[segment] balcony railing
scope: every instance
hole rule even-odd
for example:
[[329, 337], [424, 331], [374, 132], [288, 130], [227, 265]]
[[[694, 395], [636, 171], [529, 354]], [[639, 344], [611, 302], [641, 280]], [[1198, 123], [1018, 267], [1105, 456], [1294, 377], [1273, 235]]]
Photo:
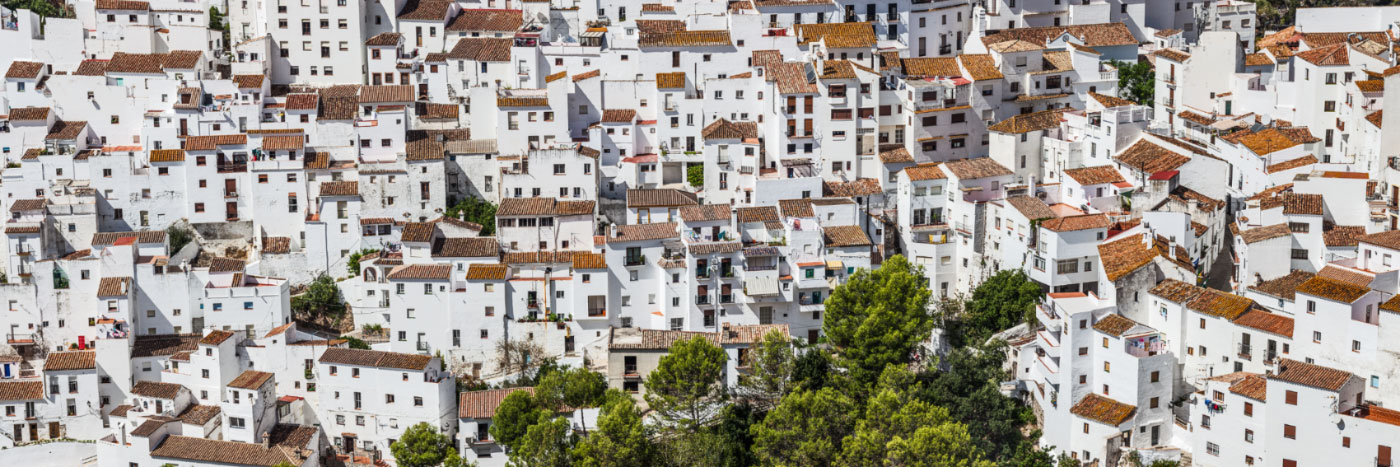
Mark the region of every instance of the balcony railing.
[[698, 305], [707, 305], [711, 304], [711, 300], [708, 294], [695, 295], [695, 303]]
[[1240, 344], [1239, 348], [1238, 357], [1247, 360], [1252, 360], [1252, 356], [1251, 347], [1249, 344]]
[[645, 255], [641, 255], [639, 256], [631, 256], [625, 257], [624, 264], [629, 267], [641, 265], [645, 263], [646, 259]]
[[33, 345], [36, 341], [36, 337], [34, 333], [7, 333], [7, 343], [14, 345]]
[[605, 308], [590, 308], [586, 311], [589, 317], [601, 317], [606, 315], [606, 311]]

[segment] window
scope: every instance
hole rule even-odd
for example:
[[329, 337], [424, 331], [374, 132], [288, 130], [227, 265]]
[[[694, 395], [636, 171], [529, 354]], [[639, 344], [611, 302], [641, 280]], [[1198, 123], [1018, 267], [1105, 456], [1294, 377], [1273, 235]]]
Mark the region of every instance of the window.
[[1254, 443], [1254, 435], [1253, 431], [1249, 429], [1244, 429], [1244, 438], [1245, 442], [1250, 443]]
[[1292, 425], [1285, 424], [1283, 429], [1284, 437], [1287, 439], [1296, 439], [1296, 427]]

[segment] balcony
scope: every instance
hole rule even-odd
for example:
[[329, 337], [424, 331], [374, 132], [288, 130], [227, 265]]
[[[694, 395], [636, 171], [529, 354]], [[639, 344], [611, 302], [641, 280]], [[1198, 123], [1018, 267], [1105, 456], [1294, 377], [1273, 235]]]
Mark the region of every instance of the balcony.
[[707, 294], [695, 295], [695, 305], [711, 305], [711, 297]]
[[590, 307], [587, 311], [587, 317], [606, 317], [606, 312], [605, 308], [596, 308]]
[[724, 294], [720, 295], [720, 303], [725, 304], [730, 304], [734, 303], [734, 294]]
[[217, 166], [218, 173], [237, 173], [246, 172], [248, 167], [247, 163], [219, 163]]
[[1240, 344], [1239, 348], [1238, 357], [1242, 359], [1247, 361], [1252, 360], [1252, 356], [1251, 347], [1249, 344]]
[[625, 266], [628, 267], [640, 266], [646, 263], [646, 258], [644, 254], [639, 256], [631, 256], [625, 257], [624, 262]]
[[7, 343], [11, 345], [34, 345], [36, 342], [36, 335], [33, 333], [7, 333]]

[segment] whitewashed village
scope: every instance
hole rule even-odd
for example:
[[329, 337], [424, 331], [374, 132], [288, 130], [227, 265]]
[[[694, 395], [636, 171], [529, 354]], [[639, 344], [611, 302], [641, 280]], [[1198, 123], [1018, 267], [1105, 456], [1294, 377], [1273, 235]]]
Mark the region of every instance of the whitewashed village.
[[1400, 296], [1400, 110], [1400, 43], [1400, 6], [1289, 8], [1237, 0], [638, 0], [71, 0], [16, 0], [1, 6], [0, 207], [8, 211], [0, 251], [0, 463], [117, 467], [827, 465], [1090, 466], [1393, 466], [1400, 458]]

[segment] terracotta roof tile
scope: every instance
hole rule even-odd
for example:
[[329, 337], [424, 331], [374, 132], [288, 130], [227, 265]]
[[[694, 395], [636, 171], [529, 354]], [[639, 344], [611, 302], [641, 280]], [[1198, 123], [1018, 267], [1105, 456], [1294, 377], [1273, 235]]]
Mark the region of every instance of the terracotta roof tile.
[[655, 78], [657, 89], [681, 89], [685, 88], [685, 84], [686, 76], [684, 72], [668, 72], [666, 73], [657, 73]]
[[1066, 107], [1014, 116], [987, 127], [989, 131], [1004, 133], [1024, 133], [1049, 129], [1059, 127], [1063, 113], [1076, 109]]
[[273, 378], [273, 373], [250, 370], [246, 370], [227, 384], [227, 387], [242, 389], [254, 390], [258, 389]]
[[4, 381], [0, 383], [0, 401], [17, 401], [36, 400], [44, 398], [44, 390], [42, 381]]
[[913, 163], [914, 159], [904, 146], [900, 146], [892, 149], [881, 151], [879, 154], [882, 163], [888, 164], [901, 163]]
[[319, 186], [319, 195], [324, 197], [327, 196], [359, 196], [358, 181], [330, 181], [328, 182], [322, 182]]
[[1249, 290], [1251, 290], [1288, 300], [1293, 300], [1298, 286], [1314, 277], [1313, 273], [1300, 270], [1293, 270], [1287, 275], [1273, 279], [1264, 281], [1249, 287]]
[[686, 245], [688, 253], [693, 256], [701, 256], [715, 254], [723, 254], [739, 252], [743, 249], [742, 243], [735, 241], [722, 241], [720, 242], [698, 243], [692, 243]]
[[976, 179], [1010, 175], [1014, 173], [989, 157], [979, 157], [977, 158], [953, 160], [942, 164], [942, 168], [963, 180]]
[[436, 21], [445, 21], [449, 12], [453, 2], [450, 0], [409, 0], [402, 10], [398, 12], [397, 18], [401, 20]]
[[297, 464], [304, 461], [296, 452], [293, 447], [281, 446], [264, 447], [261, 443], [247, 443], [207, 439], [177, 435], [169, 435], [157, 447], [150, 452], [151, 457], [158, 459], [167, 458], [209, 463], [271, 467], [282, 463]]
[[756, 122], [732, 122], [724, 118], [720, 118], [713, 121], [701, 130], [701, 135], [704, 140], [721, 139], [758, 139], [758, 127]]
[[878, 180], [871, 178], [859, 178], [850, 182], [828, 181], [823, 182], [823, 196], [850, 197], [867, 196], [880, 194], [884, 192]]
[[768, 80], [777, 82], [779, 93], [784, 94], [806, 94], [819, 92], [818, 86], [808, 80], [804, 64], [793, 62], [784, 62], [780, 63], [773, 63], [766, 67], [768, 72]]
[[821, 40], [825, 42], [826, 47], [830, 49], [841, 48], [871, 48], [877, 44], [877, 40], [872, 23], [850, 22], [835, 23], [797, 24], [794, 28], [800, 44], [807, 44]]
[[449, 279], [451, 274], [452, 266], [449, 264], [414, 264], [395, 267], [386, 277], [390, 280], [433, 280], [440, 281]]
[[1272, 313], [1256, 308], [1248, 311], [1238, 317], [1234, 320], [1235, 324], [1257, 330], [1291, 338], [1294, 330], [1294, 319], [1290, 317], [1279, 314]]
[[198, 341], [198, 344], [203, 345], [217, 346], [228, 340], [230, 338], [234, 337], [234, 333], [230, 331], [214, 330], [208, 333]]
[[298, 151], [303, 149], [305, 140], [303, 136], [299, 135], [291, 135], [287, 136], [265, 136], [262, 140], [262, 148], [267, 151], [273, 151], [294, 150]]
[[1074, 415], [1113, 426], [1117, 426], [1127, 421], [1134, 415], [1136, 408], [1135, 406], [1119, 402], [1097, 394], [1089, 393], [1082, 398], [1070, 410]]
[[46, 137], [46, 140], [76, 140], [80, 138], [87, 126], [86, 121], [67, 121], [59, 120], [51, 127], [50, 131]]
[[1110, 281], [1115, 281], [1151, 263], [1160, 253], [1154, 248], [1149, 248], [1139, 236], [1130, 236], [1123, 239], [1100, 244], [1098, 248], [1105, 275]]
[[1190, 158], [1170, 150], [1146, 139], [1142, 139], [1125, 150], [1115, 157], [1117, 161], [1125, 165], [1146, 173], [1152, 174], [1164, 171], [1176, 169], [1189, 162]]
[[221, 408], [216, 405], [204, 405], [192, 404], [176, 417], [183, 423], [200, 426], [204, 425], [218, 417], [221, 413]]
[[246, 266], [245, 261], [234, 258], [217, 257], [211, 259], [208, 268], [208, 272], [213, 273], [244, 272]]
[[133, 386], [131, 390], [132, 394], [148, 397], [163, 399], [175, 399], [178, 395], [183, 386], [179, 384], [150, 381], [138, 381]]
[[44, 69], [45, 63], [38, 62], [14, 60], [8, 69], [5, 77], [8, 79], [34, 79], [38, 78]]
[[977, 81], [1004, 79], [1004, 75], [997, 66], [992, 56], [988, 54], [967, 54], [958, 56], [958, 59], [970, 78]]
[[1184, 304], [1201, 294], [1204, 289], [1198, 286], [1174, 279], [1167, 279], [1160, 282], [1148, 292], [1171, 302]]
[[524, 391], [528, 394], [534, 395], [533, 387], [515, 387], [499, 389], [461, 392], [459, 396], [459, 419], [491, 419], [495, 414], [496, 410], [502, 401], [510, 394], [517, 391]]
[[410, 85], [367, 85], [362, 87], [359, 97], [359, 103], [363, 104], [370, 103], [402, 103], [413, 102], [415, 99], [414, 88]]
[[1022, 40], [1043, 45], [1067, 32], [1071, 35], [1083, 41], [1085, 46], [1092, 47], [1127, 45], [1137, 45], [1138, 42], [1126, 25], [1122, 23], [1100, 23], [1079, 25], [1020, 28], [1009, 29], [982, 38], [983, 42], [988, 45], [1011, 40]]
[[1339, 390], [1354, 376], [1350, 373], [1345, 371], [1284, 358], [1278, 363], [1277, 372], [1269, 376], [1269, 380], [1278, 380], [1333, 391]]
[[127, 295], [131, 282], [131, 277], [102, 277], [97, 292], [97, 297], [101, 298], [106, 297], [118, 297]]
[[1391, 230], [1365, 235], [1358, 239], [1358, 242], [1365, 243], [1390, 249], [1400, 250], [1400, 230]]
[[1271, 174], [1283, 171], [1305, 167], [1319, 162], [1316, 156], [1310, 154], [1305, 156], [1274, 164], [1267, 166], [1265, 172]]
[[49, 354], [44, 364], [44, 371], [60, 371], [96, 369], [95, 356], [95, 351], [67, 351], [65, 352], [55, 352]]
[[95, 4], [95, 9], [100, 10], [150, 10], [149, 3], [144, 1], [124, 0], [97, 0]]
[[462, 60], [468, 60], [480, 62], [509, 62], [511, 58], [511, 50], [513, 43], [513, 38], [461, 38], [448, 54], [449, 59]]
[[1191, 57], [1191, 55], [1176, 49], [1170, 48], [1165, 48], [1156, 51], [1152, 54], [1155, 56], [1178, 62], [1187, 62]]
[[695, 194], [681, 190], [665, 188], [666, 189], [629, 189], [626, 194], [626, 204], [628, 208], [675, 207], [698, 205]]
[[681, 208], [679, 212], [680, 218], [688, 222], [701, 222], [708, 221], [729, 220], [731, 213], [731, 206], [727, 204], [707, 204], [703, 205], [687, 206]]
[[1088, 214], [1062, 217], [1050, 219], [1043, 222], [1041, 226], [1051, 231], [1058, 232], [1067, 232], [1094, 229], [1106, 229], [1112, 224], [1106, 214], [1098, 213], [1100, 214]]
[[449, 257], [453, 258], [468, 257], [476, 258], [487, 257], [498, 257], [500, 253], [500, 247], [497, 240], [492, 237], [454, 237], [440, 239], [434, 244], [432, 256], [437, 257]]
[[1107, 334], [1120, 337], [1126, 332], [1138, 324], [1132, 320], [1117, 314], [1108, 314], [1093, 324], [1094, 329]]
[[395, 32], [385, 32], [376, 35], [365, 41], [365, 46], [372, 47], [378, 47], [397, 46], [403, 38], [402, 34]]
[[824, 241], [826, 247], [838, 247], [869, 246], [873, 244], [868, 236], [861, 227], [854, 225], [843, 225], [839, 226], [823, 227], [822, 230]]
[[644, 241], [679, 238], [678, 223], [670, 222], [668, 223], [660, 223], [620, 225], [614, 227], [614, 235], [606, 239], [611, 243], [619, 242]]
[[198, 350], [198, 343], [203, 336], [195, 334], [184, 334], [178, 335], [168, 334], [166, 335], [153, 335], [137, 336], [134, 341], [131, 356], [134, 358], [168, 356], [184, 351]]
[[469, 265], [465, 278], [467, 280], [503, 280], [507, 279], [509, 272], [508, 266], [504, 264], [482, 264], [478, 263]]
[[642, 33], [637, 44], [643, 48], [668, 47], [726, 47], [731, 45], [729, 30], [684, 30], [659, 33]]
[[415, 370], [425, 370], [433, 357], [425, 355], [398, 353], [381, 351], [340, 348], [328, 348], [322, 354], [318, 361], [324, 364], [343, 364], [361, 366], [371, 366], [381, 368]]
[[1349, 65], [1349, 54], [1348, 45], [1339, 43], [1332, 45], [1308, 50], [1296, 53], [1296, 57], [1318, 66], [1345, 66]]
[[1082, 186], [1116, 183], [1125, 181], [1124, 177], [1112, 165], [1104, 165], [1100, 166], [1076, 168], [1063, 170], [1064, 174], [1072, 178]]
[[578, 252], [571, 256], [572, 269], [605, 269], [607, 268], [605, 255], [601, 253]]
[[9, 121], [34, 121], [47, 120], [50, 113], [50, 107], [23, 107], [19, 108], [12, 108], [9, 115]]
[[763, 206], [759, 207], [744, 207], [736, 208], [735, 214], [737, 222], [741, 224], [752, 223], [760, 223], [775, 222], [779, 221], [779, 214], [776, 206]]
[[218, 149], [219, 146], [230, 146], [243, 145], [247, 144], [247, 138], [246, 134], [225, 134], [223, 135], [191, 136], [186, 138], [184, 150], [189, 151], [210, 151]]
[[604, 109], [602, 116], [601, 123], [632, 123], [635, 119], [637, 114], [636, 110], [630, 109]]
[[104, 76], [109, 61], [104, 59], [89, 59], [87, 60], [83, 60], [78, 67], [72, 74], [78, 76]]
[[1250, 299], [1236, 295], [1223, 292], [1213, 289], [1202, 288], [1199, 294], [1187, 303], [1187, 308], [1201, 313], [1233, 320], [1256, 305]]
[[521, 10], [511, 9], [463, 9], [459, 15], [447, 26], [447, 31], [476, 31], [509, 32], [517, 31], [522, 26], [524, 17]]
[[1344, 303], [1353, 303], [1371, 291], [1368, 287], [1320, 276], [1316, 276], [1298, 285], [1296, 292]]
[[[1137, 105], [1135, 102], [1117, 97], [1096, 93], [1090, 93], [1090, 96], [1106, 108]], [[1185, 113], [1186, 111], [1181, 112]]]

